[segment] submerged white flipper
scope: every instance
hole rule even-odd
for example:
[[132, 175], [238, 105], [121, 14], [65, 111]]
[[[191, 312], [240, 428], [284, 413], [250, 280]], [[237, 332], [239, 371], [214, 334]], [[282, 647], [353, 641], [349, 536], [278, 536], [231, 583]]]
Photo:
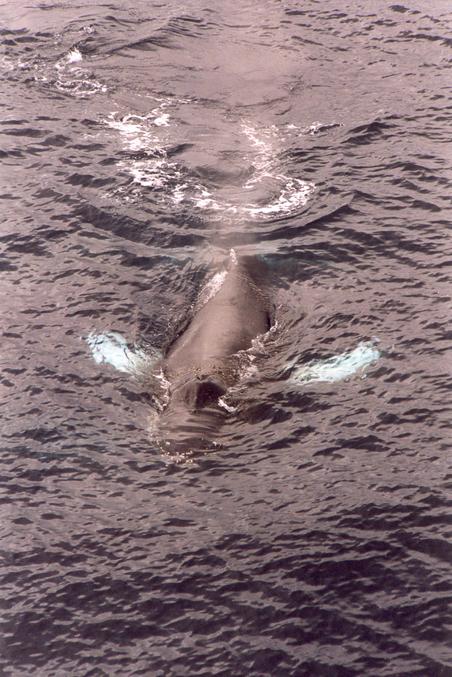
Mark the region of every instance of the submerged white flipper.
[[302, 384], [314, 382], [322, 382], [333, 383], [350, 377], [359, 372], [363, 373], [367, 367], [378, 360], [380, 356], [380, 351], [370, 342], [362, 342], [355, 349], [324, 360], [314, 361], [302, 366], [298, 367], [291, 376], [291, 380], [297, 383]]
[[91, 350], [93, 358], [97, 364], [108, 364], [119, 371], [131, 374], [136, 374], [150, 368], [158, 362], [162, 357], [160, 352], [154, 349], [152, 352], [146, 352], [139, 348], [131, 349], [128, 345], [126, 339], [120, 334], [116, 332], [106, 332], [100, 334], [90, 333], [85, 339]]

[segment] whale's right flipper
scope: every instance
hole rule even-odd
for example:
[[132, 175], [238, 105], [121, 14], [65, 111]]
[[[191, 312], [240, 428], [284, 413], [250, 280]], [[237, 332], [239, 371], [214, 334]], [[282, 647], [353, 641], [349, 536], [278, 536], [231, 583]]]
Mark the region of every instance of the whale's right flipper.
[[314, 382], [324, 382], [331, 383], [340, 381], [359, 373], [364, 377], [366, 368], [377, 361], [381, 355], [380, 351], [376, 348], [373, 342], [361, 342], [356, 348], [350, 351], [322, 360], [310, 362], [295, 369], [290, 378], [291, 382], [296, 384], [303, 385]]

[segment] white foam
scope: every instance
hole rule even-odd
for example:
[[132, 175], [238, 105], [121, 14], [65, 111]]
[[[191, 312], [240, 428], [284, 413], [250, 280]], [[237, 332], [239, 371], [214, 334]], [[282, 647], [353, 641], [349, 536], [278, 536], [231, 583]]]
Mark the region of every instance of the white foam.
[[270, 127], [257, 129], [253, 124], [248, 121], [242, 121], [242, 131], [248, 138], [255, 147], [262, 162], [266, 162], [270, 160], [274, 153], [274, 142], [279, 140], [279, 134], [278, 129], [274, 124]]
[[265, 332], [256, 336], [252, 341], [251, 349], [250, 347], [247, 352], [255, 359], [255, 356], [258, 355], [267, 354], [268, 350], [267, 345], [268, 342], [274, 335], [278, 330], [279, 324], [277, 320], [275, 320], [273, 325]]
[[82, 55], [80, 51], [76, 47], [69, 51], [69, 52], [66, 57], [66, 61], [69, 63], [74, 63], [82, 61]]
[[[261, 205], [251, 202], [244, 205], [239, 205], [215, 198], [209, 190], [200, 184], [190, 186], [189, 182], [178, 184], [172, 189], [171, 198], [174, 204], [179, 204], [184, 201], [193, 204], [196, 209], [214, 212], [221, 212], [221, 218], [225, 215], [244, 217], [255, 220], [260, 220], [267, 217], [292, 213], [307, 203], [316, 188], [314, 183], [292, 178], [278, 174], [266, 174], [264, 178], [269, 178], [274, 182], [278, 182], [282, 186], [276, 198], [269, 203]], [[249, 190], [250, 182], [244, 187]]]
[[233, 248], [231, 248], [229, 253], [231, 262], [233, 265], [237, 265], [238, 263], [237, 255], [235, 249]]
[[229, 413], [233, 413], [237, 411], [237, 407], [231, 406], [233, 405], [228, 405], [223, 398], [219, 398], [218, 401], [218, 405], [223, 408]]
[[290, 126], [291, 128], [299, 130], [301, 134], [308, 134], [312, 136], [316, 135], [321, 131], [341, 126], [343, 126], [334, 121], [330, 123], [323, 123], [319, 121], [315, 121], [308, 126], [300, 129], [293, 125]]
[[[170, 398], [170, 383], [165, 376], [162, 368], [158, 372], [154, 372], [153, 376], [160, 385], [160, 396], [154, 401], [157, 407], [161, 412], [167, 405]], [[162, 355], [159, 355], [159, 359], [161, 359]]]
[[92, 80], [88, 78], [70, 78], [64, 77], [58, 79], [55, 84], [56, 88], [60, 90], [60, 92], [64, 92], [83, 97], [90, 96], [99, 92], [105, 93], [108, 87], [97, 80]]
[[[137, 116], [127, 115], [120, 119], [115, 119], [115, 113], [111, 113], [106, 123], [111, 127], [119, 131], [126, 139], [129, 146], [129, 136], [130, 138], [130, 143], [134, 142], [134, 138], [141, 135], [142, 128], [136, 119]], [[135, 150], [132, 146], [130, 149]], [[139, 151], [139, 148], [135, 149]]]
[[162, 108], [163, 104], [145, 115], [129, 114], [117, 119], [115, 112], [111, 113], [107, 119], [107, 123], [110, 127], [119, 131], [124, 143], [125, 147], [133, 152], [159, 152], [162, 156], [166, 157], [166, 152], [162, 146], [162, 142], [155, 127], [164, 127], [169, 125], [170, 115], [163, 112]]
[[121, 162], [117, 163], [119, 167], [124, 167], [131, 175], [134, 182], [144, 187], [150, 187], [158, 189], [164, 189], [170, 181], [178, 179], [180, 175], [177, 166], [167, 162], [165, 158], [155, 157], [149, 157], [143, 160], [137, 160], [130, 163]]
[[[7, 71], [11, 71], [15, 69], [16, 66], [14, 64], [7, 56], [3, 55], [0, 58], [0, 66], [3, 70]], [[18, 63], [17, 65], [20, 69], [21, 65], [22, 64]]]
[[359, 372], [363, 373], [366, 368], [377, 361], [380, 357], [380, 351], [370, 342], [361, 342], [354, 350], [337, 355], [327, 359], [309, 363], [298, 368], [292, 375], [291, 380], [298, 383], [325, 382], [333, 383], [350, 377]]
[[302, 129], [303, 133], [307, 133], [311, 135], [314, 135], [325, 126], [319, 121], [316, 121], [303, 130]]
[[258, 202], [236, 203], [223, 199], [217, 194], [212, 193], [207, 186], [197, 182], [177, 163], [169, 160], [166, 145], [171, 138], [162, 129], [170, 126], [170, 116], [166, 109], [171, 105], [170, 100], [160, 99], [158, 105], [145, 115], [128, 114], [120, 118], [113, 112], [106, 121], [108, 125], [119, 132], [123, 141], [125, 148], [141, 156], [137, 159], [121, 160], [118, 164], [126, 169], [132, 177], [134, 183], [144, 187], [162, 191], [161, 199], [169, 201], [175, 206], [192, 205], [196, 210], [210, 212], [210, 218], [222, 218], [226, 216], [260, 220], [271, 217], [290, 214], [306, 204], [315, 189], [314, 183], [282, 174], [274, 159], [279, 153], [274, 150], [280, 133], [276, 126], [258, 129], [248, 122], [242, 122], [242, 131], [249, 139], [254, 150], [250, 160], [255, 168], [253, 174], [244, 185], [244, 191], [262, 191], [263, 185], [267, 193], [269, 185], [274, 197], [267, 203]]
[[185, 192], [188, 186], [188, 184], [187, 183], [177, 184], [173, 191], [172, 196], [175, 205], [178, 205], [184, 200], [185, 196]]
[[315, 189], [315, 184], [301, 179], [290, 177], [280, 172], [275, 160], [280, 153], [282, 140], [281, 133], [276, 126], [257, 130], [251, 123], [243, 122], [242, 127], [243, 132], [250, 140], [257, 150], [257, 156], [253, 158], [255, 171], [245, 184], [245, 190], [249, 191], [264, 183], [275, 184], [275, 193], [279, 189], [279, 193], [277, 197], [266, 205], [252, 204], [245, 205], [242, 210], [246, 215], [256, 219], [262, 217], [289, 214], [305, 205]]
[[283, 176], [276, 177], [285, 184], [277, 198], [272, 202], [263, 206], [248, 206], [243, 209], [253, 217], [257, 217], [261, 215], [274, 215], [291, 213], [295, 210], [305, 205], [314, 191], [316, 187], [313, 182], [307, 182], [299, 179], [290, 178]]
[[153, 121], [156, 126], [169, 126], [169, 121], [170, 117], [168, 113], [163, 113], [154, 118], [154, 121]]
[[116, 332], [107, 332], [99, 334], [90, 333], [85, 339], [90, 348], [94, 361], [98, 364], [108, 364], [119, 371], [134, 374], [152, 367], [161, 357], [160, 353], [157, 350], [150, 354], [138, 348], [133, 349], [129, 348], [126, 339], [120, 334]]
[[160, 104], [145, 115], [128, 114], [118, 119], [116, 112], [111, 113], [106, 121], [109, 126], [119, 132], [125, 148], [133, 153], [140, 153], [141, 158], [118, 162], [118, 166], [125, 168], [132, 176], [133, 182], [143, 187], [149, 187], [157, 189], [164, 189], [167, 193], [166, 197], [172, 196], [174, 204], [179, 204], [184, 200], [186, 185], [181, 179], [181, 171], [177, 164], [168, 160], [167, 152], [164, 145], [167, 140], [166, 135], [161, 133], [161, 128], [168, 127], [170, 123], [170, 115], [163, 110], [170, 104], [167, 100], [162, 100]]
[[[192, 187], [193, 193], [191, 199], [197, 209], [203, 209], [215, 211], [228, 211], [230, 206], [225, 203], [220, 203], [213, 198], [211, 193], [201, 184], [198, 184]], [[188, 184], [185, 185], [189, 188]]]
[[[74, 96], [79, 96], [83, 98], [93, 95], [99, 92], [103, 93], [107, 92], [107, 86], [104, 84], [94, 79], [84, 77], [81, 70], [77, 68], [77, 72], [74, 73], [74, 77], [70, 77], [65, 73], [59, 77], [55, 83], [56, 88], [60, 91], [65, 93], [69, 93]], [[42, 79], [39, 75], [35, 79]]]
[[[55, 82], [55, 87], [60, 91], [76, 96], [85, 97], [93, 95], [99, 92], [105, 93], [107, 90], [107, 86], [96, 79], [82, 67], [77, 66], [84, 58], [78, 48], [74, 47], [67, 55], [55, 63], [55, 68], [58, 74], [58, 76]], [[43, 80], [42, 74], [36, 76], [36, 80]]]

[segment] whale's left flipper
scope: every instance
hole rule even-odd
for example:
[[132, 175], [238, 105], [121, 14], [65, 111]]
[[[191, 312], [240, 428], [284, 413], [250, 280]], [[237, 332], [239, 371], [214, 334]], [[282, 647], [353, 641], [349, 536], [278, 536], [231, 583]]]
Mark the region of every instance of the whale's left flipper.
[[118, 333], [112, 331], [99, 334], [90, 333], [85, 339], [90, 348], [94, 360], [98, 364], [106, 363], [112, 366], [119, 371], [128, 373], [136, 376], [146, 370], [152, 369], [162, 358], [161, 353], [155, 349], [151, 349], [146, 351], [137, 347], [131, 348], [124, 337]]

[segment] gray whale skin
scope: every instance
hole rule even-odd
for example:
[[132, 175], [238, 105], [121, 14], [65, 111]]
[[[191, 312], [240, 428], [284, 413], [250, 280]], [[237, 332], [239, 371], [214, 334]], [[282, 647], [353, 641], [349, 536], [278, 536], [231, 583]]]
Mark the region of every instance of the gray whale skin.
[[227, 410], [217, 402], [227, 390], [238, 381], [240, 374], [240, 357], [236, 354], [251, 347], [253, 339], [270, 329], [270, 309], [266, 280], [266, 269], [261, 260], [251, 256], [237, 257], [232, 250], [225, 278], [217, 292], [196, 312], [183, 332], [169, 348], [163, 368], [165, 376], [169, 382], [169, 401], [161, 416], [159, 432], [166, 445], [176, 450], [185, 450], [205, 447], [227, 415]]

